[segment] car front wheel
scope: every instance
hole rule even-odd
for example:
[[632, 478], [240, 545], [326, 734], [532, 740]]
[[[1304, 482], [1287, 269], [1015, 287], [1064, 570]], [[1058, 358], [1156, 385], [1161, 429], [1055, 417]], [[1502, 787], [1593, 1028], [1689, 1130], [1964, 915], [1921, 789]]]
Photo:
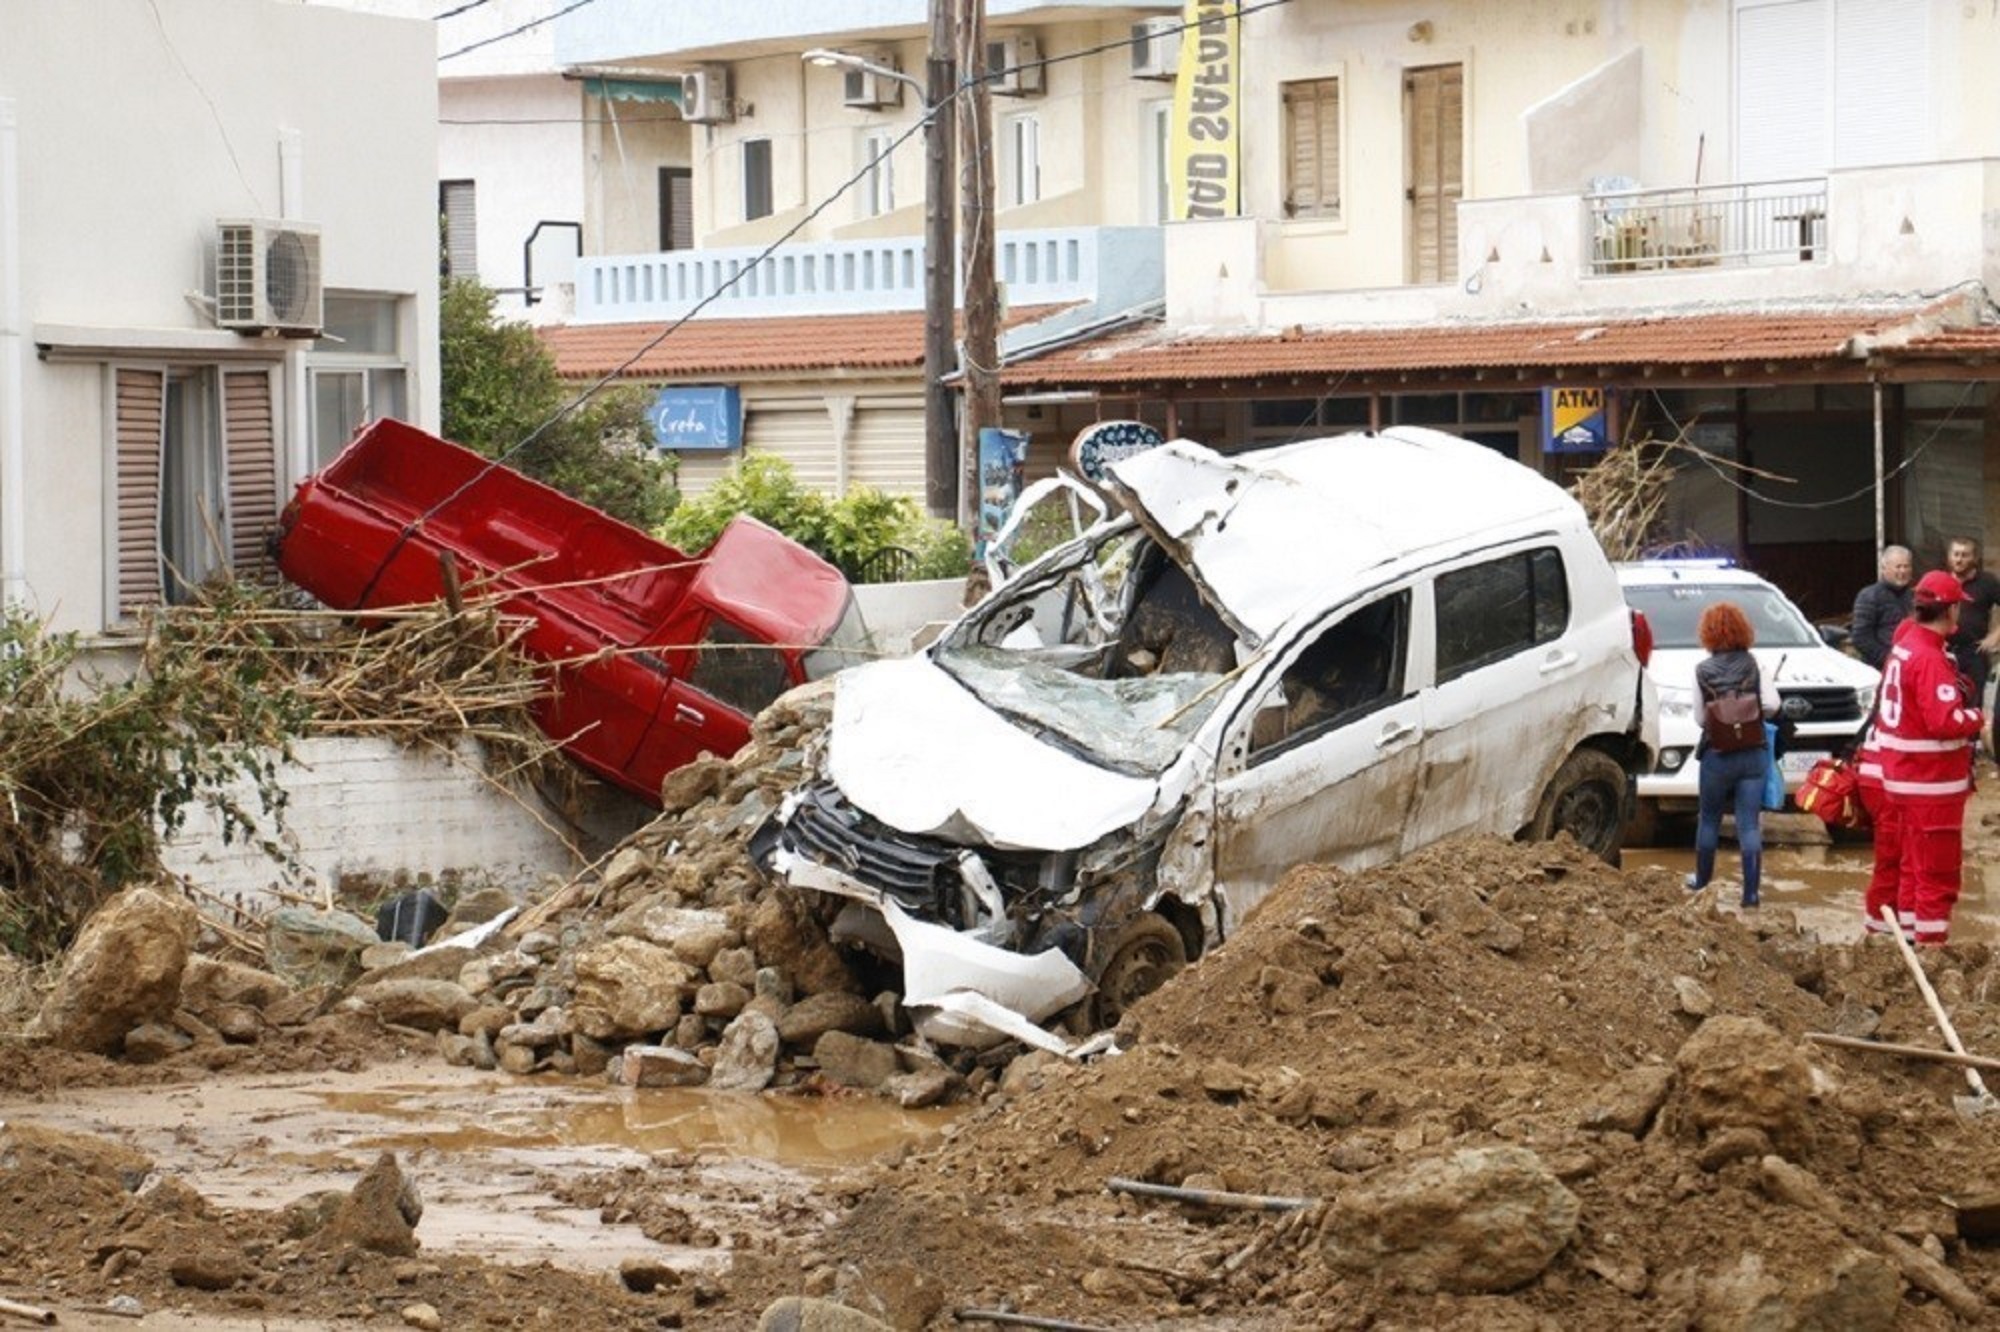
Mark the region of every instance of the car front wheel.
[[1533, 840], [1549, 840], [1563, 831], [1607, 863], [1618, 865], [1623, 843], [1626, 774], [1617, 761], [1602, 750], [1583, 748], [1572, 753], [1559, 768], [1545, 790], [1527, 834]]
[[1162, 916], [1147, 912], [1137, 915], [1120, 930], [1096, 976], [1096, 993], [1085, 1003], [1091, 1030], [1104, 1030], [1116, 1025], [1130, 1005], [1160, 987], [1187, 964], [1187, 946], [1179, 931]]

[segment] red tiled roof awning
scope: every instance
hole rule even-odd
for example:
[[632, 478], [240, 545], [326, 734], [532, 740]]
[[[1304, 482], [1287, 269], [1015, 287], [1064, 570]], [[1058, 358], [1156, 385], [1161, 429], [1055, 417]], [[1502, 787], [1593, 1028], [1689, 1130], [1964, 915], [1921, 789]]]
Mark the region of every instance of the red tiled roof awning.
[[[838, 315], [695, 319], [673, 328], [671, 321], [553, 326], [537, 330], [564, 378], [684, 379], [693, 376], [731, 376], [848, 370], [912, 373], [923, 367], [926, 316], [922, 310]], [[1039, 319], [1065, 307], [1045, 304], [1008, 311], [1007, 326]]]
[[1358, 390], [1373, 386], [1631, 377], [1634, 373], [1733, 376], [1751, 371], [1863, 377], [1870, 351], [1884, 337], [1906, 329], [1928, 306], [1909, 304], [1804, 309], [1677, 313], [1604, 312], [1591, 317], [1517, 322], [1442, 321], [1412, 326], [1350, 326], [1239, 333], [1205, 329], [1129, 329], [1013, 362], [1002, 373], [1008, 390], [1170, 391], [1195, 389], [1236, 390], [1336, 379]]
[[924, 314], [920, 311], [796, 318], [701, 319], [688, 321], [663, 337], [670, 325], [664, 322], [548, 327], [539, 332], [565, 378], [600, 378], [607, 375], [638, 379], [846, 368], [909, 371], [923, 362]]

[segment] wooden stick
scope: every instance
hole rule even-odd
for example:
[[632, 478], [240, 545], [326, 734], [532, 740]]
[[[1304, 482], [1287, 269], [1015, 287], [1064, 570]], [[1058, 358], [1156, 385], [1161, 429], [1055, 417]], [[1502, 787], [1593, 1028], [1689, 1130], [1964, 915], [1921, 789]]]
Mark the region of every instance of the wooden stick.
[[1985, 1057], [1926, 1047], [1861, 1039], [1829, 1033], [1807, 1032], [1805, 1036], [1809, 1041], [1840, 1048], [1873, 1052], [2000, 1072], [2000, 1059]]
[[[1879, 913], [1889, 928], [1889, 932], [1902, 954], [1950, 1049], [1961, 1056], [1967, 1053], [1909, 942], [1904, 936], [1893, 906], [1884, 903]], [[1982, 1099], [1990, 1099], [1990, 1093], [1976, 1069], [1968, 1067], [1964, 1073], [1975, 1095]]]
[[1054, 1330], [1054, 1332], [1111, 1332], [1111, 1330], [1095, 1325], [1015, 1313], [1009, 1311], [973, 1309], [955, 1310], [954, 1319], [960, 1322], [980, 1321], [1000, 1325]]
[[1311, 1198], [1268, 1196], [1166, 1186], [1128, 1179], [1113, 1177], [1106, 1181], [1106, 1190], [1113, 1193], [1123, 1193], [1219, 1207], [1230, 1207], [1277, 1212], [1296, 1211], [1313, 1205], [1319, 1200]]
[[10, 1300], [0, 1299], [0, 1313], [20, 1318], [43, 1325], [54, 1325], [57, 1321], [57, 1314], [52, 1310], [15, 1302]]

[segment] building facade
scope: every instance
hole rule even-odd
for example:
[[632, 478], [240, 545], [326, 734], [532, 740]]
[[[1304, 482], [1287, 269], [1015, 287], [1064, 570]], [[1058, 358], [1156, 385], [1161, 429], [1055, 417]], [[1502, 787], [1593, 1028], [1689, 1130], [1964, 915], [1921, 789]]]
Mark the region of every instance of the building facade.
[[181, 597], [210, 571], [254, 569], [289, 489], [374, 414], [437, 424], [436, 87], [432, 33], [422, 24], [286, 3], [233, 0], [18, 0], [0, 9], [0, 580], [6, 599], [63, 631], [112, 636], [133, 627], [146, 606]]

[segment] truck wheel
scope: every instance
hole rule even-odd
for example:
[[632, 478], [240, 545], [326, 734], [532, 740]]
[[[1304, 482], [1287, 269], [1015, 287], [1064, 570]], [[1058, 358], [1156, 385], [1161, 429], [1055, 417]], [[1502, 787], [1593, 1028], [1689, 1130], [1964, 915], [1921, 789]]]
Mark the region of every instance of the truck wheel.
[[1186, 943], [1177, 929], [1168, 921], [1153, 912], [1143, 912], [1127, 922], [1117, 934], [1096, 977], [1096, 992], [1085, 1005], [1092, 1031], [1114, 1027], [1133, 1003], [1155, 990], [1185, 967], [1187, 962]]
[[1601, 750], [1580, 747], [1563, 762], [1545, 790], [1527, 835], [1534, 840], [1549, 840], [1563, 831], [1607, 863], [1618, 865], [1623, 842], [1626, 774], [1617, 761]]

